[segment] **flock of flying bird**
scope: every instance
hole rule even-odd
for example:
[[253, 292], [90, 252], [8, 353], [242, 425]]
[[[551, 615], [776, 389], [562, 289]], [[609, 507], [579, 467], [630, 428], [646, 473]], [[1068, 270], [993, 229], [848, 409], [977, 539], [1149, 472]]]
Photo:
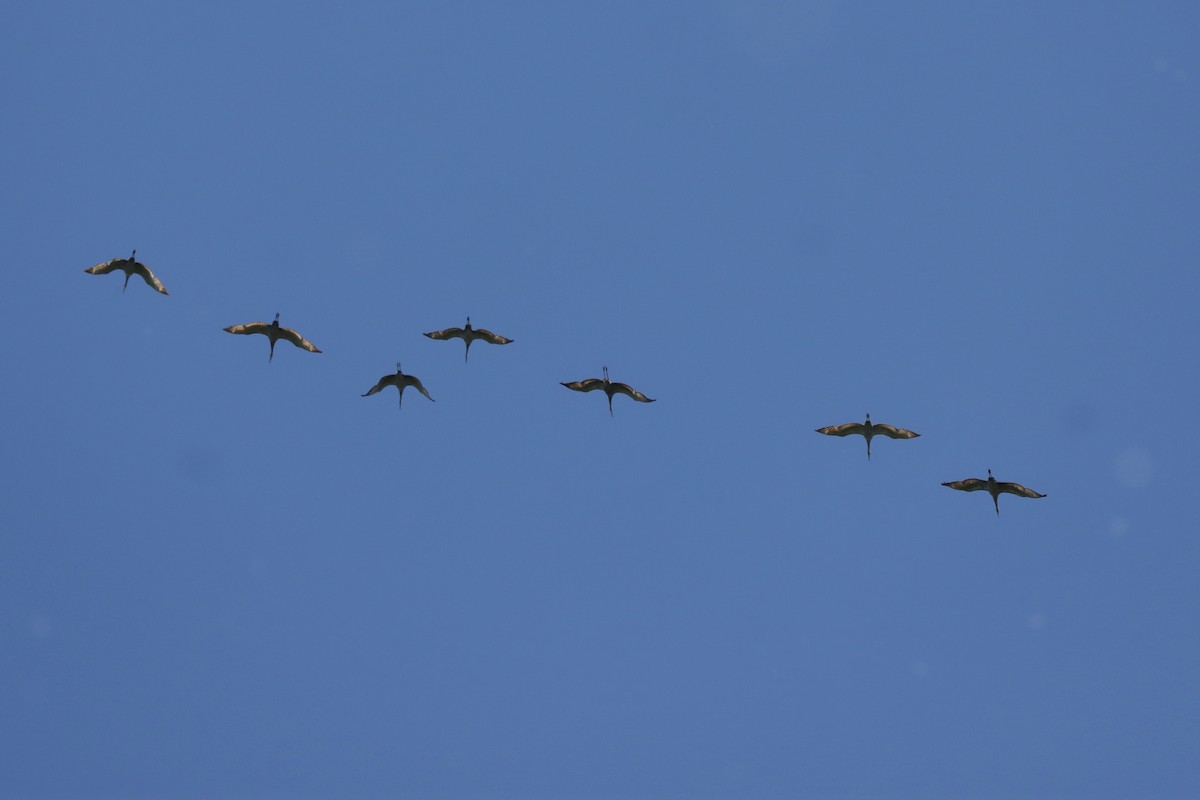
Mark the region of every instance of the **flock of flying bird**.
[[[853, 422], [819, 428], [815, 432], [832, 436], [862, 435], [866, 439], [867, 456], [870, 460], [872, 437], [880, 435], [895, 439], [911, 439], [920, 436], [915, 432], [887, 424], [871, 422], [869, 412], [864, 423]], [[263, 334], [270, 342], [269, 361], [273, 360], [274, 345], [281, 339], [309, 352], [320, 353], [318, 348], [293, 329], [280, 327], [278, 312], [272, 323], [252, 322], [226, 327], [225, 331], [234, 334]], [[997, 515], [999, 514], [998, 497], [1002, 492], [1028, 498], [1041, 498], [1047, 496], [1016, 483], [996, 481], [989, 467], [987, 479], [972, 478], [942, 483], [946, 487], [967, 492], [986, 490], [992, 497]], [[146, 265], [136, 260], [136, 249], [128, 259], [116, 258], [83, 270], [89, 274], [104, 275], [120, 269], [125, 273], [124, 292], [132, 275], [137, 274], [152, 288], [164, 295], [170, 294], [163, 284]], [[562, 383], [566, 388], [581, 392], [601, 390], [606, 394], [611, 417], [613, 394], [623, 394], [638, 402], [647, 403], [655, 401], [624, 383], [610, 381], [606, 365], [602, 377]], [[434, 340], [462, 339], [465, 343], [464, 361], [468, 359], [471, 342], [478, 340], [497, 345], [510, 344], [513, 340], [480, 328], [473, 328], [468, 317], [464, 328], [453, 327], [423, 334]], [[417, 377], [403, 373], [398, 361], [395, 373], [383, 376], [363, 397], [374, 395], [389, 386], [395, 386], [399, 392], [401, 407], [404, 388], [412, 386], [432, 402], [432, 397]]]

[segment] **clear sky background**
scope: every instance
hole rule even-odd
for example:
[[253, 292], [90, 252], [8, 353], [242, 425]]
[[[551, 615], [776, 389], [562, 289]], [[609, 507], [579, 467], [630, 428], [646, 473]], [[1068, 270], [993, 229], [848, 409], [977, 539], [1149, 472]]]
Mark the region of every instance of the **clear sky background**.
[[[4, 346], [0, 531], [0, 798], [423, 797], [474, 798], [1190, 798], [1200, 796], [1200, 559], [1195, 465], [1200, 223], [1200, 5], [1183, 3], [225, 3], [6, 3], [0, 10], [0, 228], [9, 266], [0, 311]], [[317, 355], [220, 330], [277, 313], [325, 352]], [[920, 431], [914, 441], [834, 439], [812, 431], [864, 416]], [[954, 492], [939, 485], [987, 471], [1049, 494], [1042, 501]], [[82, 269], [136, 249], [172, 295]], [[572, 393], [558, 383], [598, 376], [603, 365], [657, 403]], [[466, 318], [516, 341], [505, 347], [429, 341], [420, 335]], [[359, 396], [400, 361], [435, 397]]]

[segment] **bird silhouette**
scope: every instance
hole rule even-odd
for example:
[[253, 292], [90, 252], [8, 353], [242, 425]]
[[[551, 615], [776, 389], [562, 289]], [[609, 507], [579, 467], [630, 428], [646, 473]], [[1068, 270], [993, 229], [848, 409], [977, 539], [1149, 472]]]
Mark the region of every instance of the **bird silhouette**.
[[85, 269], [86, 274], [103, 275], [119, 269], [125, 272], [125, 278], [123, 292], [127, 289], [130, 276], [136, 274], [142, 277], [146, 283], [160, 293], [170, 295], [163, 284], [145, 264], [136, 261], [136, 248], [128, 259], [115, 258], [105, 263], [99, 264]]
[[273, 358], [273, 352], [276, 341], [282, 339], [289, 342], [302, 349], [315, 353], [322, 353], [319, 349], [293, 329], [281, 327], [279, 323], [279, 315], [278, 311], [272, 323], [258, 322], [253, 322], [225, 327], [224, 331], [234, 334], [263, 334], [270, 340], [269, 363]]
[[848, 435], [859, 434], [865, 436], [867, 447], [867, 456], [870, 461], [871, 449], [871, 439], [877, 435], [883, 435], [895, 439], [906, 439], [917, 438], [921, 434], [905, 429], [897, 428], [891, 425], [872, 422], [868, 412], [865, 422], [861, 423], [852, 422], [834, 426], [826, 426], [815, 431], [826, 435], [843, 437]]
[[433, 402], [434, 400], [417, 377], [402, 373], [400, 361], [396, 363], [396, 373], [385, 375], [367, 392], [360, 396], [367, 397], [378, 393], [388, 386], [394, 386], [398, 389], [400, 397], [399, 407], [402, 407], [402, 400], [404, 389], [408, 386], [413, 386], [422, 394]]
[[486, 329], [480, 328], [473, 328], [468, 315], [466, 324], [464, 328], [452, 327], [438, 331], [426, 332], [425, 336], [435, 340], [448, 340], [454, 338], [460, 338], [465, 342], [466, 346], [464, 357], [464, 362], [468, 359], [471, 343], [476, 340], [482, 340], [490, 344], [501, 345], [510, 343], [514, 340], [498, 335]]
[[984, 490], [990, 494], [994, 502], [996, 514], [999, 515], [998, 496], [1002, 493], [1008, 493], [1027, 498], [1041, 498], [1046, 496], [1017, 483], [996, 481], [989, 467], [987, 479], [973, 478], [943, 483], [942, 485], [957, 490], [970, 492]]
[[603, 379], [592, 378], [573, 382], [560, 382], [566, 388], [581, 392], [588, 392], [596, 390], [603, 390], [607, 396], [611, 417], [613, 413], [612, 404], [613, 395], [618, 393], [626, 395], [638, 402], [649, 403], [655, 401], [624, 383], [610, 382], [609, 377], [608, 366], [603, 366]]

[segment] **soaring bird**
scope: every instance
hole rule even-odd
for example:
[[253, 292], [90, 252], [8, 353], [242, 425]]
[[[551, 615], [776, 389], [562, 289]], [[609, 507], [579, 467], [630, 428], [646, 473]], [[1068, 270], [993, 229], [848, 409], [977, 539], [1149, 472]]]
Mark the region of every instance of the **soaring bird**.
[[279, 323], [279, 315], [278, 311], [272, 323], [254, 322], [230, 326], [223, 329], [227, 332], [235, 334], [262, 334], [268, 337], [270, 344], [269, 363], [273, 358], [273, 350], [277, 340], [282, 339], [290, 342], [300, 348], [315, 353], [323, 352], [295, 330], [281, 327]]
[[982, 490], [989, 492], [993, 499], [997, 515], [999, 514], [998, 497], [1000, 493], [1008, 493], [1027, 498], [1041, 498], [1047, 496], [1016, 483], [996, 481], [989, 467], [987, 479], [973, 478], [943, 483], [942, 485], [953, 489], [970, 492]]
[[115, 258], [105, 263], [96, 265], [85, 269], [86, 273], [97, 275], [107, 274], [118, 269], [124, 271], [125, 277], [123, 293], [127, 287], [131, 275], [137, 274], [143, 278], [147, 284], [160, 293], [168, 296], [169, 293], [163, 284], [146, 265], [135, 260], [136, 250], [133, 250], [129, 259]]
[[919, 433], [885, 424], [872, 422], [868, 412], [865, 423], [848, 423], [816, 429], [816, 432], [827, 435], [842, 437], [853, 434], [861, 434], [866, 438], [868, 460], [870, 458], [872, 437], [876, 435], [883, 435], [895, 439], [909, 439], [919, 437]]
[[475, 340], [482, 340], [491, 344], [502, 345], [510, 343], [514, 340], [495, 334], [484, 328], [473, 328], [468, 315], [466, 324], [464, 328], [453, 327], [438, 331], [423, 333], [428, 337], [435, 340], [447, 340], [453, 338], [459, 338], [465, 341], [466, 346], [464, 361], [466, 361], [471, 343]]
[[604, 391], [608, 398], [609, 410], [612, 417], [612, 400], [615, 393], [624, 394], [639, 402], [648, 403], [655, 401], [624, 383], [613, 382], [609, 381], [609, 374], [607, 366], [603, 366], [603, 379], [592, 378], [574, 382], [561, 382], [561, 385], [573, 390], [583, 392], [588, 392], [599, 389]]
[[397, 361], [396, 368], [396, 373], [383, 376], [369, 391], [361, 396], [365, 397], [373, 395], [381, 391], [388, 386], [394, 386], [398, 389], [400, 397], [399, 407], [402, 407], [403, 390], [408, 386], [413, 386], [422, 394], [433, 402], [433, 399], [418, 378], [412, 375], [404, 374], [401, 369], [401, 364]]

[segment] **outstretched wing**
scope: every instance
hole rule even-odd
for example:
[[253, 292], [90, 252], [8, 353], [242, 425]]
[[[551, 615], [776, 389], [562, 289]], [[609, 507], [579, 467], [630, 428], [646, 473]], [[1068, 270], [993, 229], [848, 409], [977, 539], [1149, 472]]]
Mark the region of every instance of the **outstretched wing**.
[[816, 430], [816, 432], [827, 435], [842, 437], [853, 434], [860, 434], [865, 435], [866, 429], [863, 423], [851, 422], [840, 425], [828, 426]]
[[134, 262], [135, 272], [141, 276], [147, 284], [163, 295], [170, 295], [163, 284], [146, 265], [139, 262]]
[[116, 269], [122, 268], [128, 259], [115, 258], [107, 262], [95, 265], [84, 270], [87, 274], [102, 275], [107, 274]]
[[224, 328], [224, 331], [235, 334], [241, 334], [245, 335], [259, 333], [266, 334], [273, 326], [269, 323], [258, 321], [248, 323], [235, 325]]
[[289, 328], [280, 328], [280, 338], [284, 339], [292, 343], [296, 346], [307, 351], [317, 353], [322, 352], [314, 345], [294, 330]]
[[395, 383], [395, 375], [385, 375], [367, 392], [360, 396], [365, 397], [373, 395], [381, 391], [388, 386]]
[[603, 389], [604, 385], [604, 381], [592, 378], [569, 383], [565, 382], [561, 382], [562, 385], [569, 389], [582, 392], [588, 392], [599, 389]]
[[462, 338], [462, 334], [464, 333], [464, 329], [457, 327], [452, 327], [443, 330], [424, 333], [425, 336], [435, 340], [445, 340], [453, 338]]
[[649, 398], [640, 392], [634, 389], [627, 384], [622, 383], [612, 382], [610, 385], [614, 391], [624, 394], [637, 401], [647, 403], [656, 401]]
[[879, 423], [875, 423], [873, 426], [875, 434], [882, 434], [894, 439], [909, 439], [919, 437], [919, 434], [910, 430], [895, 427], [891, 425]]
[[432, 401], [434, 400], [425, 388], [419, 379], [411, 375], [407, 376], [410, 385], [416, 388], [419, 392]]
[[953, 489], [971, 492], [972, 491], [985, 490], [987, 487], [987, 481], [979, 478], [970, 478], [959, 481], [945, 482], [942, 485]]
[[477, 339], [481, 339], [491, 344], [500, 345], [511, 343], [513, 340], [496, 334], [486, 329], [476, 328], [474, 330]]
[[1019, 484], [1011, 482], [997, 482], [997, 487], [1000, 492], [1008, 493], [1028, 498], [1041, 498], [1047, 495], [1039, 493]]

